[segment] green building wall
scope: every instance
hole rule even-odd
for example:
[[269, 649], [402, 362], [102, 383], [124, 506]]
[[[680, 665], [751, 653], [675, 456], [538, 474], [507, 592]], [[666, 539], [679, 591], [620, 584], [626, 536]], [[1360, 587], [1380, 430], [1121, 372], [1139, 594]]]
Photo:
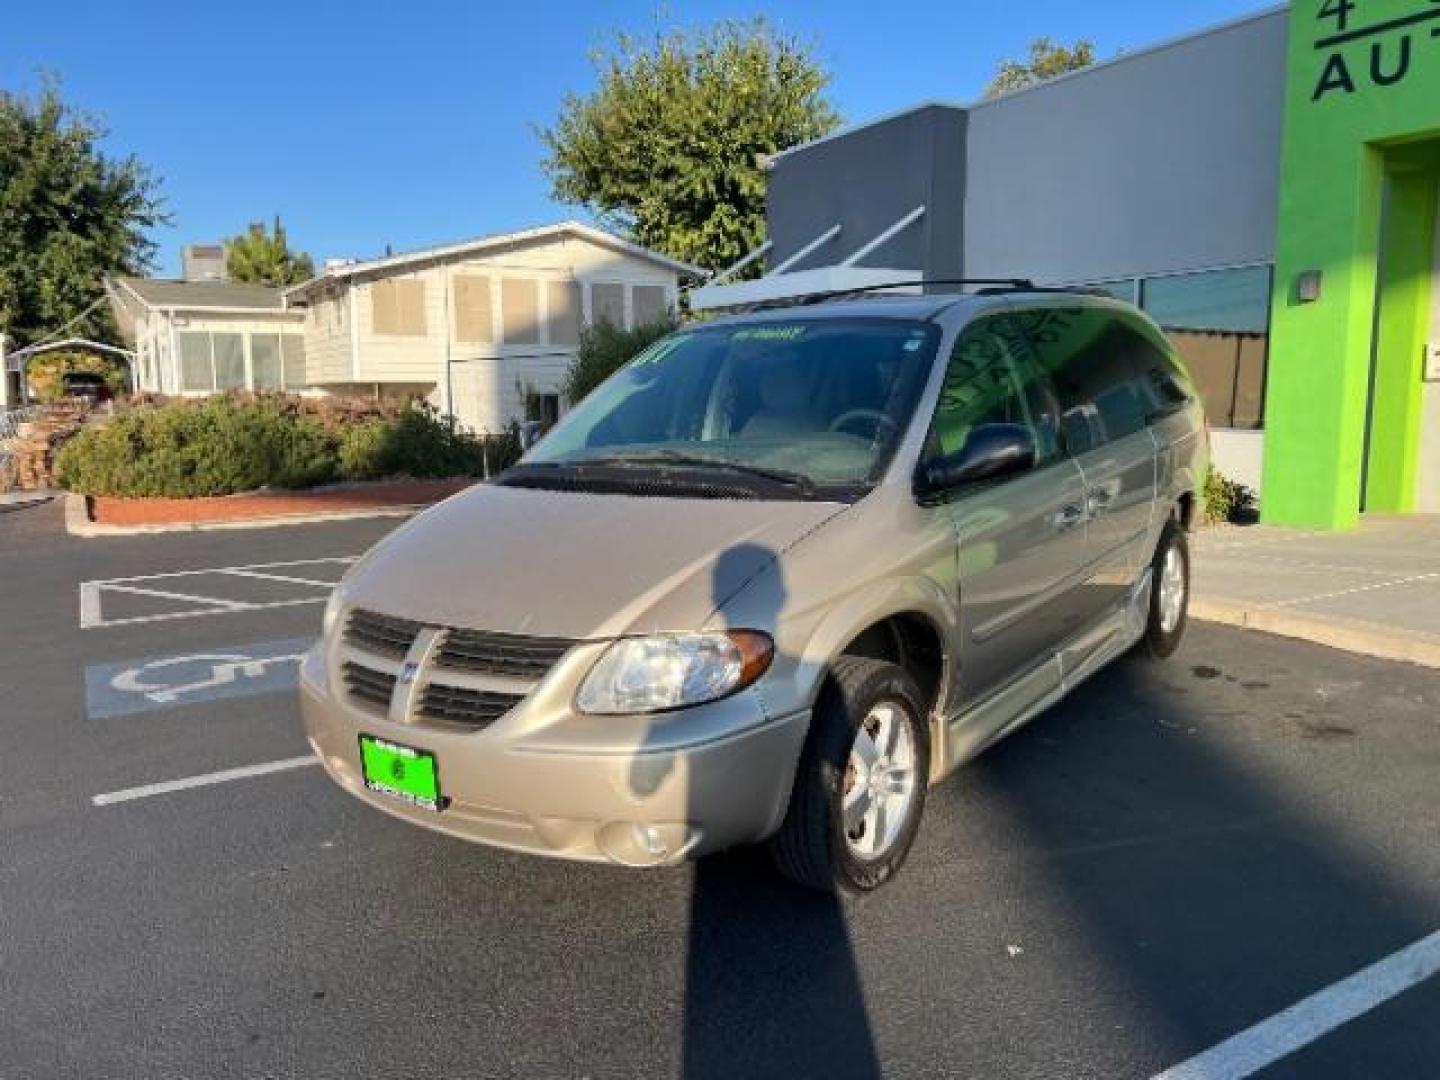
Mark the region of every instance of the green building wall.
[[[1263, 517], [1270, 523], [1329, 529], [1354, 527], [1363, 501], [1367, 510], [1401, 512], [1414, 508], [1419, 443], [1423, 352], [1429, 319], [1440, 152], [1440, 4], [1430, 0], [1298, 0], [1291, 9], [1287, 102], [1267, 406]], [[1307, 301], [1298, 292], [1303, 275], [1320, 274], [1319, 298]]]

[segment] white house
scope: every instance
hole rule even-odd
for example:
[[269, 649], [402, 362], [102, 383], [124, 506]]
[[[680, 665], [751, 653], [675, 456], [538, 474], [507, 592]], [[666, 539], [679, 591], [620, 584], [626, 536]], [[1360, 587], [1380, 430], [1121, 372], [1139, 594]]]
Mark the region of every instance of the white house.
[[352, 395], [423, 396], [473, 430], [498, 432], [517, 419], [551, 419], [560, 412], [563, 380], [576, 354], [581, 326], [604, 320], [626, 328], [657, 320], [677, 304], [680, 279], [701, 276], [702, 271], [576, 221], [492, 236], [366, 261], [332, 262], [315, 278], [284, 291], [214, 280], [164, 281], [120, 277], [107, 283], [120, 328], [135, 350], [138, 389], [179, 394], [205, 394], [232, 388], [279, 388]]
[[329, 264], [322, 274], [285, 292], [287, 309], [305, 311], [305, 349], [311, 385], [346, 393], [422, 393], [466, 426], [481, 431], [498, 431], [525, 415], [527, 395], [536, 419], [551, 419], [560, 412], [563, 380], [575, 356], [582, 326], [604, 320], [624, 328], [655, 321], [677, 305], [680, 278], [700, 276], [702, 271], [577, 222], [566, 222], [528, 231], [491, 236], [370, 261]]

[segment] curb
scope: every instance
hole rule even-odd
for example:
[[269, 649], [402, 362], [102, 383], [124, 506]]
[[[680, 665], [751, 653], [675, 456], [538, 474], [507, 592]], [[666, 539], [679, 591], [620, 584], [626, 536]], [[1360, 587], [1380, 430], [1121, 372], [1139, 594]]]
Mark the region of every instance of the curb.
[[410, 504], [309, 513], [302, 513], [234, 520], [143, 525], [113, 525], [94, 522], [90, 519], [86, 496], [67, 494], [65, 504], [65, 527], [70, 535], [85, 538], [94, 538], [266, 528], [371, 518], [403, 517], [412, 515], [428, 508], [432, 503]]
[[1251, 606], [1241, 601], [1219, 598], [1206, 600], [1196, 597], [1191, 600], [1190, 617], [1203, 621], [1250, 629], [1386, 660], [1406, 662], [1432, 668], [1440, 668], [1440, 638], [1397, 632], [1371, 624], [1334, 617], [1315, 616], [1280, 608]]
[[57, 497], [54, 493], [41, 493], [28, 498], [15, 499], [11, 498], [0, 498], [0, 514], [20, 511], [50, 502]]

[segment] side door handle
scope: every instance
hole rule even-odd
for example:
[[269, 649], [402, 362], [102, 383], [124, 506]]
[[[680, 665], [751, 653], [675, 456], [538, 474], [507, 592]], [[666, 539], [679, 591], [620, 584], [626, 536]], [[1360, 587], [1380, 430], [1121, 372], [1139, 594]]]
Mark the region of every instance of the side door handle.
[[1086, 518], [1085, 510], [1080, 506], [1073, 503], [1064, 507], [1056, 513], [1052, 519], [1052, 524], [1057, 531], [1068, 531], [1082, 524]]
[[1098, 516], [1110, 509], [1118, 493], [1115, 486], [1108, 484], [1091, 488], [1086, 496], [1086, 511], [1090, 517]]

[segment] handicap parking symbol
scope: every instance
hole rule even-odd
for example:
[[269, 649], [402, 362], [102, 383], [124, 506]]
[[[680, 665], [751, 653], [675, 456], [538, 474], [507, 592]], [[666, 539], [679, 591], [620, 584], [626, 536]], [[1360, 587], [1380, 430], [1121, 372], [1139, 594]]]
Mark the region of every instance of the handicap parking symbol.
[[94, 666], [86, 668], [87, 713], [92, 720], [114, 717], [217, 700], [286, 691], [295, 688], [299, 664], [314, 638], [295, 638], [200, 651], [194, 653], [138, 659]]

